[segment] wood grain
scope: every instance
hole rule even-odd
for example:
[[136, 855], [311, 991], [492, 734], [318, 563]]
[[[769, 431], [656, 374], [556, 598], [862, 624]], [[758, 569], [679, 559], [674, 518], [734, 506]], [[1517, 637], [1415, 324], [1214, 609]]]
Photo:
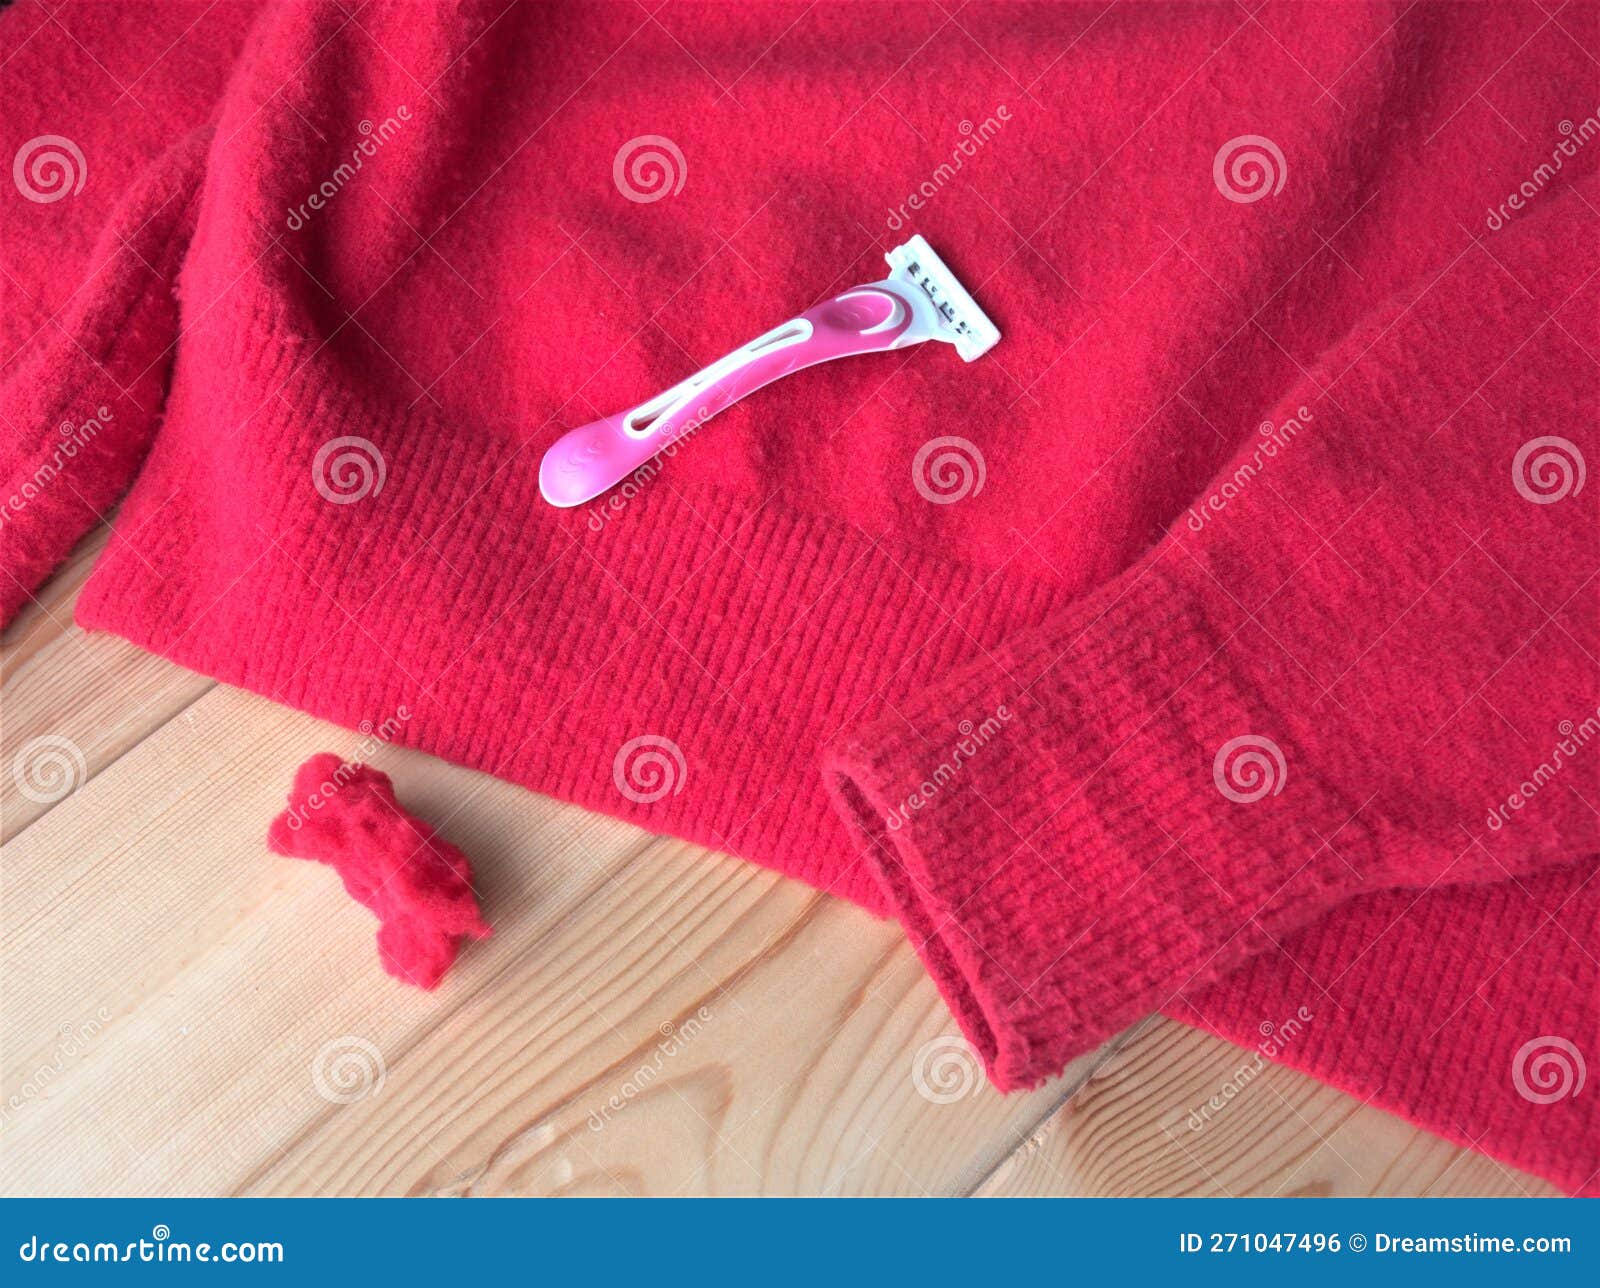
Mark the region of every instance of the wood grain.
[[[7, 1191], [331, 1193], [506, 1192], [958, 1192], [974, 1186], [1064, 1093], [1059, 1085], [1025, 1097], [999, 1098], [967, 1067], [968, 1094], [952, 1105], [923, 1099], [911, 1078], [916, 1051], [952, 1025], [897, 929], [773, 874], [601, 818], [415, 753], [386, 749], [375, 756], [408, 800], [476, 858], [487, 913], [499, 928], [432, 997], [394, 984], [376, 966], [370, 915], [351, 904], [327, 869], [268, 856], [262, 838], [295, 763], [318, 749], [346, 750], [353, 737], [252, 696], [219, 687], [44, 816], [7, 849], [8, 890], [0, 932], [9, 985], [3, 1021], [5, 1092], [58, 1062], [45, 1097], [27, 1102], [9, 1123], [0, 1179]], [[318, 1094], [316, 1072], [343, 1050], [363, 1050], [382, 1087], [348, 1105]], [[105, 1016], [84, 1052], [58, 1059], [60, 1027]], [[693, 1033], [653, 1071], [669, 1026], [693, 1021]]]
[[58, 792], [94, 775], [213, 686], [214, 682], [146, 653], [116, 636], [81, 631], [72, 622], [72, 606], [98, 555], [113, 536], [104, 525], [78, 546], [69, 560], [9, 627], [0, 650], [0, 779], [0, 842], [11, 837], [50, 808]]
[[[1543, 1196], [1557, 1193], [1544, 1182], [1475, 1152], [1465, 1151], [1291, 1069], [1258, 1062], [1254, 1053], [1158, 1016], [1140, 1027], [1095, 1072], [1085, 1085], [979, 1187], [979, 1194], [998, 1197], [1055, 1194], [1198, 1196]], [[1227, 1087], [1238, 1095], [1218, 1096]]]
[[[472, 855], [494, 938], [471, 948], [435, 995], [401, 987], [378, 969], [370, 914], [349, 901], [327, 868], [270, 856], [263, 838], [298, 762], [318, 750], [354, 755], [358, 737], [72, 627], [69, 608], [94, 547], [86, 546], [4, 640], [7, 807], [0, 928], [0, 1191], [9, 1194], [1099, 1194], [1542, 1193], [1548, 1188], [1285, 1069], [1269, 1068], [1199, 1132], [1182, 1123], [1249, 1056], [1196, 1030], [1157, 1020], [1027, 1096], [1000, 1097], [989, 1088], [898, 928], [756, 867], [588, 813], [418, 753], [384, 746], [368, 758], [393, 776], [403, 799]], [[43, 804], [18, 793], [9, 749], [53, 733], [81, 747], [85, 766], [70, 794]]]

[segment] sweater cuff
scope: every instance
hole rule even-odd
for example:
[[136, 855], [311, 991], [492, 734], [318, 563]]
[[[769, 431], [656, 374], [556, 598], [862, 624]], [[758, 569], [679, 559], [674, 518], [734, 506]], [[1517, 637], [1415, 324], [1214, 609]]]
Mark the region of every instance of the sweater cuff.
[[1154, 557], [1055, 620], [1023, 636], [827, 751], [823, 766], [836, 803], [855, 828], [894, 907], [959, 1022], [1001, 1090], [1029, 1087], [1192, 986], [1212, 980], [1367, 884], [1372, 840], [1360, 824], [1342, 828], [1356, 808], [1296, 770], [1295, 737], [1262, 694], [1271, 673], [1256, 676], [1249, 622], [1219, 619], [1219, 607], [1173, 574], [1171, 553]]

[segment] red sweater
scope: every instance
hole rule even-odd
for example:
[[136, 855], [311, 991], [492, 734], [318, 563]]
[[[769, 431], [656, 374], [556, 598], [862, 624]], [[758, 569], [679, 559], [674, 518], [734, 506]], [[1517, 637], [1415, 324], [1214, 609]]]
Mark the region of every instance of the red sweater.
[[[1205, 1027], [1269, 1054], [1573, 1190], [1600, 1188], [1600, 1093], [1583, 1079], [1600, 1058], [1600, 562], [1597, 410], [1600, 280], [1595, 6], [734, 5], [105, 4], [22, 1], [0, 18], [4, 151], [0, 499], [7, 617], [111, 506], [116, 533], [78, 604], [78, 619], [224, 680], [549, 793], [764, 863], [902, 921], [1000, 1088], [1026, 1087], [1155, 1009]], [[969, 367], [940, 345], [846, 361], [786, 379], [714, 420], [628, 494], [560, 513], [537, 495], [539, 456], [565, 429], [632, 404], [828, 294], [882, 274], [882, 252], [917, 230], [928, 237], [999, 324], [1002, 344]]]

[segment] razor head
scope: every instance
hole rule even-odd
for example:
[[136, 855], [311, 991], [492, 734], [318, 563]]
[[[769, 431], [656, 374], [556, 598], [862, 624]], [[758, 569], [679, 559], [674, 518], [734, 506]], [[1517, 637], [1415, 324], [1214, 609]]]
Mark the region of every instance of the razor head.
[[1001, 337], [998, 329], [922, 236], [914, 235], [911, 239], [888, 252], [885, 257], [891, 269], [890, 279], [916, 287], [935, 312], [939, 337], [953, 343], [962, 359], [970, 363], [993, 347]]

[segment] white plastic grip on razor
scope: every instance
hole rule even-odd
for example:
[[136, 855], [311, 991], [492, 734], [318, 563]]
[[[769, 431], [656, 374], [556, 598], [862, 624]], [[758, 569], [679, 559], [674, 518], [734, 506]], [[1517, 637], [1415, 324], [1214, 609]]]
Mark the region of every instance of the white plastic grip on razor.
[[938, 338], [954, 344], [964, 359], [971, 362], [999, 340], [998, 331], [923, 239], [917, 235], [885, 256], [892, 269], [889, 278], [852, 289], [821, 303], [727, 355], [640, 405], [567, 432], [546, 452], [540, 467], [540, 491], [548, 502], [559, 507], [579, 506], [609, 490], [669, 445], [743, 397], [788, 374], [836, 358], [903, 347]]

